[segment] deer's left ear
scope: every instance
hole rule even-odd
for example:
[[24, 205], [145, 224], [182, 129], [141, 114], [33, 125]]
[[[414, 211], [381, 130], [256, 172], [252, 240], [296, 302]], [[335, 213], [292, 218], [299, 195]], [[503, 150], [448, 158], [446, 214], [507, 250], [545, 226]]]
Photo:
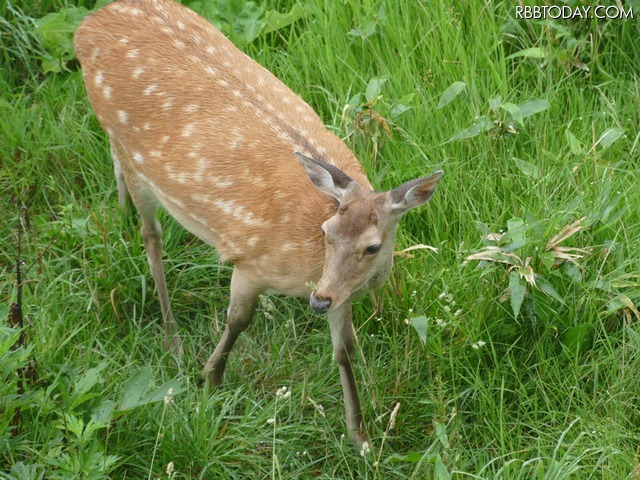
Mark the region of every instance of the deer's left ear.
[[353, 186], [353, 180], [348, 175], [338, 168], [325, 162], [307, 157], [299, 152], [294, 152], [298, 160], [299, 160], [313, 184], [320, 190], [332, 196], [341, 202], [345, 194]]
[[436, 188], [438, 183], [445, 173], [443, 171], [439, 171], [429, 177], [419, 178], [404, 183], [390, 192], [391, 210], [395, 213], [400, 215], [411, 209], [421, 205], [429, 200]]

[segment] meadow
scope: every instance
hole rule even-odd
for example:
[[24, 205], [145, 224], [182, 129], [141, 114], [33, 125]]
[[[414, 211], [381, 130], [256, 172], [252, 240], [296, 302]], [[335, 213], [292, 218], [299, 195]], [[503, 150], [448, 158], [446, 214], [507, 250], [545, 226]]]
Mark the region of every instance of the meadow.
[[88, 104], [71, 41], [76, 25], [95, 5], [91, 0], [12, 0], [0, 6], [0, 479], [216, 479], [220, 478], [511, 479], [640, 479], [640, 2], [625, 2], [636, 18], [517, 19], [514, 1], [268, 0], [264, 2], [183, 1], [218, 25], [240, 48], [279, 77], [318, 112], [327, 126], [354, 150], [378, 190], [391, 188], [406, 180], [443, 169], [446, 174], [430, 203], [401, 219], [394, 269], [385, 287], [356, 302], [353, 319], [359, 336], [355, 372], [371, 443], [370, 452], [359, 452], [346, 441], [342, 393], [325, 317], [313, 314], [307, 300], [264, 295], [251, 327], [239, 339], [227, 366], [224, 388], [212, 392], [197, 385], [200, 371], [223, 331], [231, 267], [218, 262], [216, 253], [163, 213], [165, 265], [172, 304], [185, 346], [185, 366], [178, 369], [162, 348], [161, 316], [136, 217], [120, 211], [107, 140]]

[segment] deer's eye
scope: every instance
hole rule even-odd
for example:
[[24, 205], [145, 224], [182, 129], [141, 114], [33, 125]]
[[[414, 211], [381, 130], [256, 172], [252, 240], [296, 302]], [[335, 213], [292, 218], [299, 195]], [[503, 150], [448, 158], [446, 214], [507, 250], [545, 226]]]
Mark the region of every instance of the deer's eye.
[[365, 254], [367, 255], [371, 255], [376, 254], [380, 251], [382, 245], [380, 244], [369, 245], [365, 250]]

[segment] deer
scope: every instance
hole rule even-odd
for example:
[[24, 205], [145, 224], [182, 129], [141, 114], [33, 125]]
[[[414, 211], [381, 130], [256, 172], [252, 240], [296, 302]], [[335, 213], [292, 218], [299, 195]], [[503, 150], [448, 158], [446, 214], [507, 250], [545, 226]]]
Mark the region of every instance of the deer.
[[118, 0], [88, 15], [77, 28], [74, 44], [89, 102], [109, 141], [120, 207], [125, 210], [129, 197], [141, 220], [141, 235], [161, 307], [164, 332], [163, 347], [179, 359], [184, 353], [169, 300], [162, 258], [162, 230], [156, 214], [160, 206], [190, 232], [216, 249], [219, 260], [233, 265], [225, 327], [218, 344], [204, 366], [202, 377], [213, 387], [221, 386], [228, 357], [239, 335], [250, 325], [261, 294], [269, 293], [309, 298], [312, 311], [327, 316], [344, 399], [348, 437], [356, 446], [368, 441], [353, 369], [355, 332], [352, 316], [352, 303], [364, 294], [383, 285], [391, 272], [397, 225], [404, 212], [428, 202], [444, 172], [407, 181], [391, 191], [374, 191], [360, 162], [341, 139], [329, 131], [312, 108], [270, 72], [240, 50], [207, 20], [173, 0]]

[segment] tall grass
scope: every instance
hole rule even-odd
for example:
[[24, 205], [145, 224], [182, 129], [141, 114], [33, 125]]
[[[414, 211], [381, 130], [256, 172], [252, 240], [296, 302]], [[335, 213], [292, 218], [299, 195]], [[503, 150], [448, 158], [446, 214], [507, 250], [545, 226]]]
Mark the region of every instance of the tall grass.
[[[177, 370], [162, 350], [159, 308], [136, 220], [118, 210], [106, 139], [91, 112], [72, 57], [60, 73], [43, 73], [43, 60], [55, 58], [35, 27], [37, 18], [78, 4], [63, 1], [15, 2], [1, 6], [0, 111], [0, 239], [0, 376], [0, 477], [13, 478], [167, 478], [167, 464], [174, 462], [173, 478], [640, 478], [640, 384], [639, 269], [640, 31], [638, 20], [517, 21], [511, 2], [312, 1], [305, 4], [304, 19], [240, 46], [307, 100], [359, 156], [377, 189], [390, 188], [407, 179], [443, 168], [447, 174], [431, 203], [403, 218], [397, 250], [416, 245], [434, 246], [399, 257], [387, 286], [357, 303], [354, 313], [359, 336], [357, 376], [373, 450], [363, 457], [345, 441], [341, 392], [325, 319], [311, 314], [304, 300], [264, 296], [253, 323], [231, 354], [224, 389], [212, 393], [198, 387], [196, 377], [223, 330], [231, 267], [217, 263], [216, 254], [163, 214], [167, 278], [186, 351], [184, 368]], [[19, 246], [26, 282], [22, 285], [26, 340], [21, 348], [5, 317], [17, 293], [15, 268]], [[560, 230], [578, 220], [580, 228], [557, 246], [582, 249], [579, 257], [563, 261], [548, 243]], [[523, 260], [521, 264], [468, 258], [490, 247]], [[517, 107], [534, 100], [548, 101], [548, 108], [518, 121]], [[486, 116], [486, 129], [467, 139], [452, 139]], [[295, 3], [268, 1], [265, 10], [290, 11]], [[465, 86], [445, 103], [443, 95], [455, 81]], [[35, 374], [23, 380], [15, 375], [28, 365]], [[529, 267], [537, 283], [526, 282]], [[291, 396], [277, 395], [285, 385]]]

